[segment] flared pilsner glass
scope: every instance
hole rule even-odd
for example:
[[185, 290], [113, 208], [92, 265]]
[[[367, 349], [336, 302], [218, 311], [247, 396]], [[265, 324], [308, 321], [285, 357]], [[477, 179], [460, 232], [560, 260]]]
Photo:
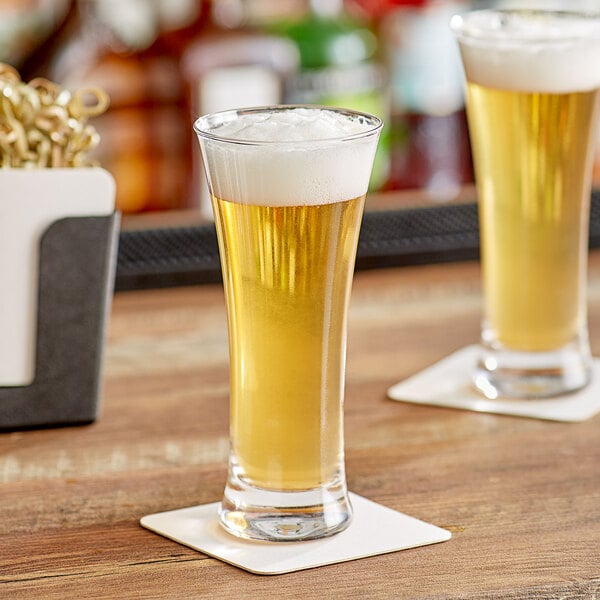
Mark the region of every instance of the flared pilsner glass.
[[467, 110], [476, 176], [479, 205], [484, 305], [481, 355], [473, 382], [489, 399], [503, 396], [532, 398], [559, 395], [581, 388], [590, 381], [591, 366], [586, 313], [586, 283], [589, 210], [593, 153], [596, 140], [600, 70], [600, 17], [588, 14], [527, 10], [485, 10], [454, 17], [451, 24], [458, 39], [467, 80]]
[[346, 527], [351, 517], [345, 478], [343, 436], [343, 408], [347, 313], [360, 225], [373, 159], [382, 122], [373, 116], [350, 111], [312, 107], [284, 106], [230, 111], [202, 117], [195, 123], [209, 184], [219, 244], [228, 318], [230, 361], [230, 457], [228, 478], [220, 511], [220, 522], [229, 532], [241, 537], [266, 540], [303, 540], [330, 535]]

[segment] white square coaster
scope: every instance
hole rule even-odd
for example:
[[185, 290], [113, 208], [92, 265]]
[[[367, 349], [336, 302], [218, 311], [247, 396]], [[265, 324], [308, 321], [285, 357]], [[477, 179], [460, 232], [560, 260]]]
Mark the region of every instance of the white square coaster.
[[256, 574], [280, 574], [382, 554], [447, 541], [452, 537], [449, 531], [424, 522], [373, 502], [363, 497], [349, 493], [353, 509], [353, 518], [349, 527], [336, 535], [319, 540], [299, 542], [263, 542], [240, 539], [225, 532], [218, 522], [217, 513], [219, 502], [160, 513], [143, 517], [140, 522], [142, 526], [156, 533], [218, 559]]
[[546, 399], [531, 399], [519, 400], [507, 399], [489, 400], [482, 396], [472, 387], [471, 377], [477, 358], [478, 346], [472, 345], [457, 351], [428, 368], [389, 388], [388, 397], [394, 400], [405, 402], [463, 409], [475, 411], [568, 422], [579, 422], [590, 418], [600, 411], [600, 359], [594, 359], [592, 381], [585, 389], [568, 395]]

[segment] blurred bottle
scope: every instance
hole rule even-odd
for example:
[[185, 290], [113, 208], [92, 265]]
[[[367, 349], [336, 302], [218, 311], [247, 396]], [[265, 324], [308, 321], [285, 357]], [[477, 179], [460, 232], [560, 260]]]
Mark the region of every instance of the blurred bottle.
[[[285, 20], [273, 26], [272, 30], [292, 41], [297, 48], [300, 56], [300, 70], [287, 78], [285, 101], [289, 103], [309, 103], [343, 107], [363, 111], [377, 115], [387, 123], [389, 115], [389, 95], [385, 70], [377, 60], [378, 41], [376, 35], [366, 24], [349, 15], [345, 10], [343, 0], [310, 0], [310, 11], [300, 20]], [[370, 184], [371, 189], [380, 189], [387, 179], [389, 167], [389, 128], [386, 127], [380, 139]]]
[[[246, 3], [239, 0], [214, 0], [204, 2], [203, 7], [209, 17], [205, 25], [188, 44], [182, 57], [182, 66], [186, 84], [190, 125], [196, 117], [208, 113], [244, 107], [278, 104], [284, 100], [284, 82], [298, 67], [298, 54], [294, 45], [278, 36], [263, 32], [249, 23]], [[213, 215], [197, 142], [190, 144], [193, 158], [192, 174], [189, 180], [191, 204], [200, 207], [202, 213], [209, 218]]]
[[0, 5], [0, 61], [8, 63], [21, 71], [24, 64], [29, 56], [54, 33], [66, 16], [70, 5], [70, 0], [1, 0]]
[[164, 20], [163, 6], [166, 0], [79, 0], [88, 30], [92, 30], [101, 44], [96, 60], [91, 60], [85, 70], [72, 67], [70, 71], [80, 83], [96, 84], [107, 90], [111, 97], [111, 109], [95, 123], [103, 140], [98, 157], [102, 164], [113, 173], [117, 181], [117, 202], [122, 211], [129, 213], [185, 207], [185, 185], [188, 163], [184, 109], [184, 90], [177, 60], [162, 43], [161, 34], [171, 28], [178, 29], [197, 18], [197, 4], [194, 0], [174, 3], [183, 14], [182, 22]]
[[424, 189], [431, 200], [443, 201], [455, 198], [464, 184], [472, 182], [473, 174], [463, 95], [464, 80], [457, 46], [449, 28], [449, 21], [452, 15], [469, 7], [467, 0], [354, 0], [376, 20], [389, 71], [392, 97], [392, 161], [388, 189]]
[[67, 17], [55, 35], [28, 60], [27, 68], [31, 75], [43, 75], [70, 88], [100, 86], [110, 95], [111, 105], [107, 113], [95, 119], [94, 123], [102, 139], [94, 157], [115, 176], [117, 184], [117, 207], [126, 213], [185, 207], [190, 162], [188, 147], [189, 124], [185, 107], [185, 90], [177, 56], [163, 37], [174, 36], [176, 32], [185, 30], [201, 19], [201, 3], [197, 0], [73, 0]]

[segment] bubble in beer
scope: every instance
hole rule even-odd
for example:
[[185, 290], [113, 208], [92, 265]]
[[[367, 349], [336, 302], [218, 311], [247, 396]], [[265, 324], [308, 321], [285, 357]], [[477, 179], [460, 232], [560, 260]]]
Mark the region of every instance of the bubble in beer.
[[246, 204], [282, 206], [328, 204], [355, 198], [366, 194], [380, 122], [374, 118], [324, 109], [295, 107], [269, 112], [226, 112], [221, 122], [209, 126], [207, 117], [199, 119], [195, 125], [201, 141], [206, 147], [209, 166], [211, 193], [219, 199]]
[[585, 14], [528, 10], [506, 11], [481, 10], [454, 17], [451, 26], [459, 40], [467, 79], [473, 83], [501, 89], [526, 92], [566, 93], [591, 90], [600, 87], [600, 24], [600, 17]]

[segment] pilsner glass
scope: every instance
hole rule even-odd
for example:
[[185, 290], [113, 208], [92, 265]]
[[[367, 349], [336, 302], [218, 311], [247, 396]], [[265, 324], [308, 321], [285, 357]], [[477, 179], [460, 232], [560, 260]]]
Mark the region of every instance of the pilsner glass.
[[316, 107], [280, 106], [228, 111], [202, 117], [193, 125], [198, 135], [210, 190], [218, 238], [228, 318], [230, 365], [230, 454], [228, 478], [220, 510], [220, 520], [225, 529], [240, 537], [276, 541], [312, 539], [330, 535], [345, 528], [352, 517], [345, 481], [343, 437], [343, 407], [347, 312], [362, 213], [376, 147], [382, 124], [376, 117], [352, 111]]
[[593, 153], [596, 139], [600, 72], [600, 17], [588, 14], [532, 10], [481, 10], [454, 17], [451, 24], [459, 43], [466, 76], [467, 111], [478, 192], [484, 308], [481, 341], [482, 351], [474, 377], [475, 386], [490, 399], [500, 396], [532, 398], [560, 395], [585, 386], [591, 377], [591, 359], [587, 330], [586, 285], [589, 210]]

